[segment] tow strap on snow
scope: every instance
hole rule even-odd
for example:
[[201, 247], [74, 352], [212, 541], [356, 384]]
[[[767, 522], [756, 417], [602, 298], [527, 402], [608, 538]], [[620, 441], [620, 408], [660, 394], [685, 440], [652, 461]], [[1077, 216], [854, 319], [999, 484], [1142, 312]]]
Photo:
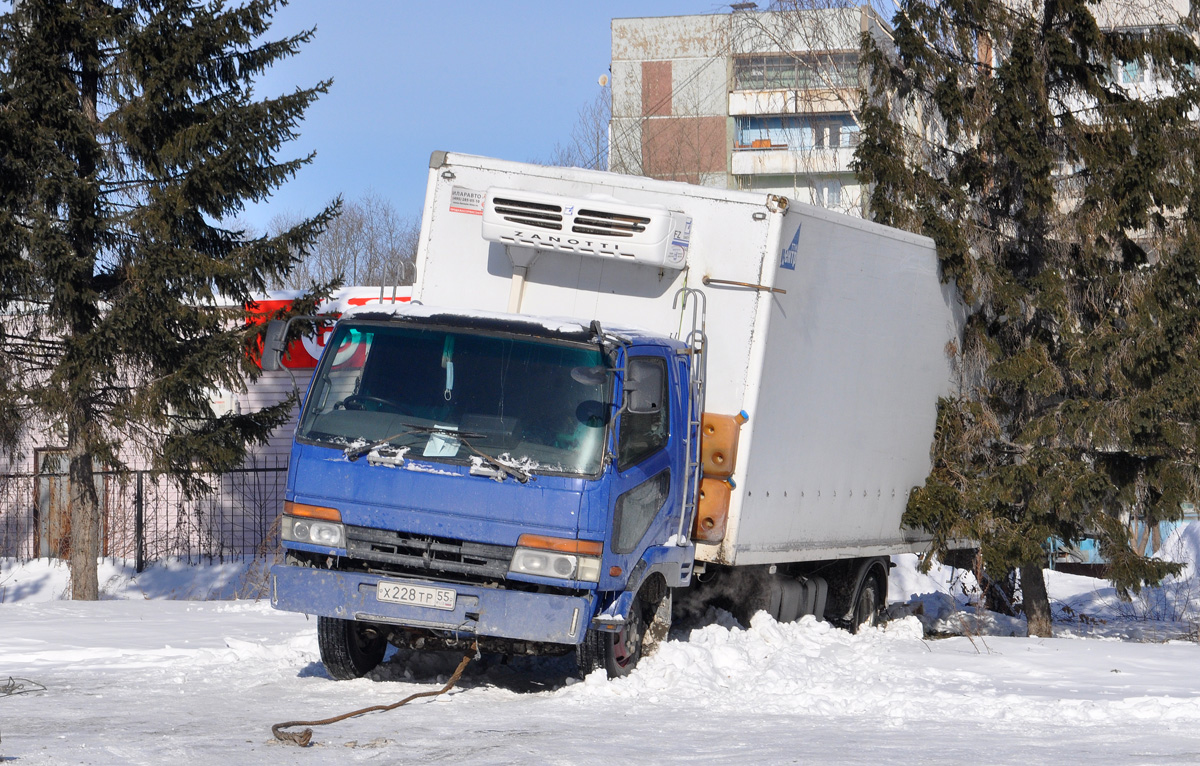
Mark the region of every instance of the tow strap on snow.
[[439, 696], [449, 691], [460, 679], [466, 667], [473, 658], [470, 654], [464, 656], [456, 669], [441, 690], [416, 693], [390, 705], [374, 705], [323, 720], [282, 722], [272, 726], [272, 731], [276, 739], [282, 742], [295, 744], [305, 748], [311, 743], [312, 729], [308, 727], [299, 732], [285, 732], [283, 729], [299, 726], [309, 727], [327, 725], [368, 713], [390, 711], [416, 699]]
[[40, 683], [29, 679], [9, 677], [6, 682], [0, 683], [0, 697], [11, 696], [42, 691], [46, 691], [46, 687]]

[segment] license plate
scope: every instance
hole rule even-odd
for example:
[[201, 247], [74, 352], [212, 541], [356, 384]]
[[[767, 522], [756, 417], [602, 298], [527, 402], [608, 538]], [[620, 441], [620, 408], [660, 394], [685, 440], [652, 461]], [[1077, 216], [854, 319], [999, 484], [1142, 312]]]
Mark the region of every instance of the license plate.
[[387, 602], [446, 610], [454, 610], [456, 601], [456, 593], [453, 589], [414, 585], [387, 581], [382, 581], [377, 584], [376, 595], [378, 600]]

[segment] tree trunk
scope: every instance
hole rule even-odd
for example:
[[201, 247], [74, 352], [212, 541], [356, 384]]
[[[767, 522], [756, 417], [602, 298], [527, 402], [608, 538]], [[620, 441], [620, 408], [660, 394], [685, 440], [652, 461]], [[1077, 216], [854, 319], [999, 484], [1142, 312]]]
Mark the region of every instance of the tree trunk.
[[1023, 607], [1027, 618], [1027, 634], [1031, 637], [1053, 637], [1050, 606], [1041, 564], [1040, 563], [1023, 565], [1020, 569]]
[[[72, 400], [67, 416], [68, 491], [71, 520], [71, 539], [70, 562], [72, 598], [76, 600], [98, 600], [97, 562], [100, 551], [99, 531], [100, 527], [99, 504], [93, 476], [92, 448], [95, 424], [94, 414], [88, 401], [92, 374], [88, 367], [68, 358], [81, 352], [79, 339], [94, 329], [94, 306], [88, 299], [88, 289], [83, 289], [94, 273], [96, 260], [96, 233], [99, 210], [99, 193], [94, 181], [97, 163], [94, 155], [85, 149], [77, 157], [77, 175], [84, 185], [71, 203], [70, 214], [73, 244], [76, 257], [74, 285], [85, 297], [68, 306], [70, 329], [66, 366], [74, 371], [68, 386]], [[99, 41], [89, 38], [80, 59], [80, 107], [89, 122], [99, 131], [98, 106], [100, 75]], [[83, 10], [83, 16], [94, 18], [101, 15], [95, 5], [88, 3]]]
[[72, 599], [78, 600], [98, 600], [98, 579], [97, 566], [100, 550], [99, 531], [100, 527], [99, 504], [93, 474], [93, 463], [80, 426], [72, 425], [68, 433], [68, 490], [70, 501], [71, 526], [70, 565]]

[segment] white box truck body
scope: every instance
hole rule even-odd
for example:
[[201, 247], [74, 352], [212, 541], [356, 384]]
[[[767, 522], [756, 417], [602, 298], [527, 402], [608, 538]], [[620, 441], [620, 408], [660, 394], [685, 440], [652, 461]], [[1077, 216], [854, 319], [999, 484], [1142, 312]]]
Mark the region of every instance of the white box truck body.
[[[703, 289], [707, 304], [707, 411], [751, 415], [740, 436], [726, 535], [720, 543], [699, 545], [698, 559], [729, 564], [757, 564], [914, 551], [929, 539], [900, 525], [910, 490], [928, 476], [937, 398], [952, 393], [950, 350], [960, 335], [963, 316], [955, 290], [940, 283], [934, 245], [930, 239], [808, 205], [782, 202], [765, 194], [725, 190], [573, 169], [536, 166], [452, 154], [430, 173], [413, 297], [429, 306], [501, 312], [512, 310], [514, 276], [524, 266], [520, 313], [601, 321], [602, 326], [632, 326], [679, 338], [689, 331], [691, 308], [674, 299], [679, 287]], [[683, 268], [670, 268], [625, 257], [586, 254], [590, 236], [527, 225], [546, 200], [612, 214], [641, 215], [689, 227]], [[492, 242], [483, 237], [485, 221], [495, 228]], [[664, 242], [659, 231], [650, 231], [649, 242]], [[706, 279], [760, 286], [756, 288], [712, 282]]]

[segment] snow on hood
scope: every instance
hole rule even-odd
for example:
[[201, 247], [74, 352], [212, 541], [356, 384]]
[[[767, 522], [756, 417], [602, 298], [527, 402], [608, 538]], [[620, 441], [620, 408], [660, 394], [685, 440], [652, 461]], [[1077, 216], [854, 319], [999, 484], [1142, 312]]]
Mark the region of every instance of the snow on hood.
[[[435, 306], [409, 303], [374, 303], [369, 305], [348, 307], [342, 315], [343, 319], [364, 315], [424, 318], [442, 316], [502, 322], [523, 323], [542, 328], [548, 333], [590, 333], [591, 320], [574, 317], [543, 316]], [[627, 323], [611, 323], [600, 321], [604, 332], [627, 342], [638, 336], [661, 337], [661, 333]]]

